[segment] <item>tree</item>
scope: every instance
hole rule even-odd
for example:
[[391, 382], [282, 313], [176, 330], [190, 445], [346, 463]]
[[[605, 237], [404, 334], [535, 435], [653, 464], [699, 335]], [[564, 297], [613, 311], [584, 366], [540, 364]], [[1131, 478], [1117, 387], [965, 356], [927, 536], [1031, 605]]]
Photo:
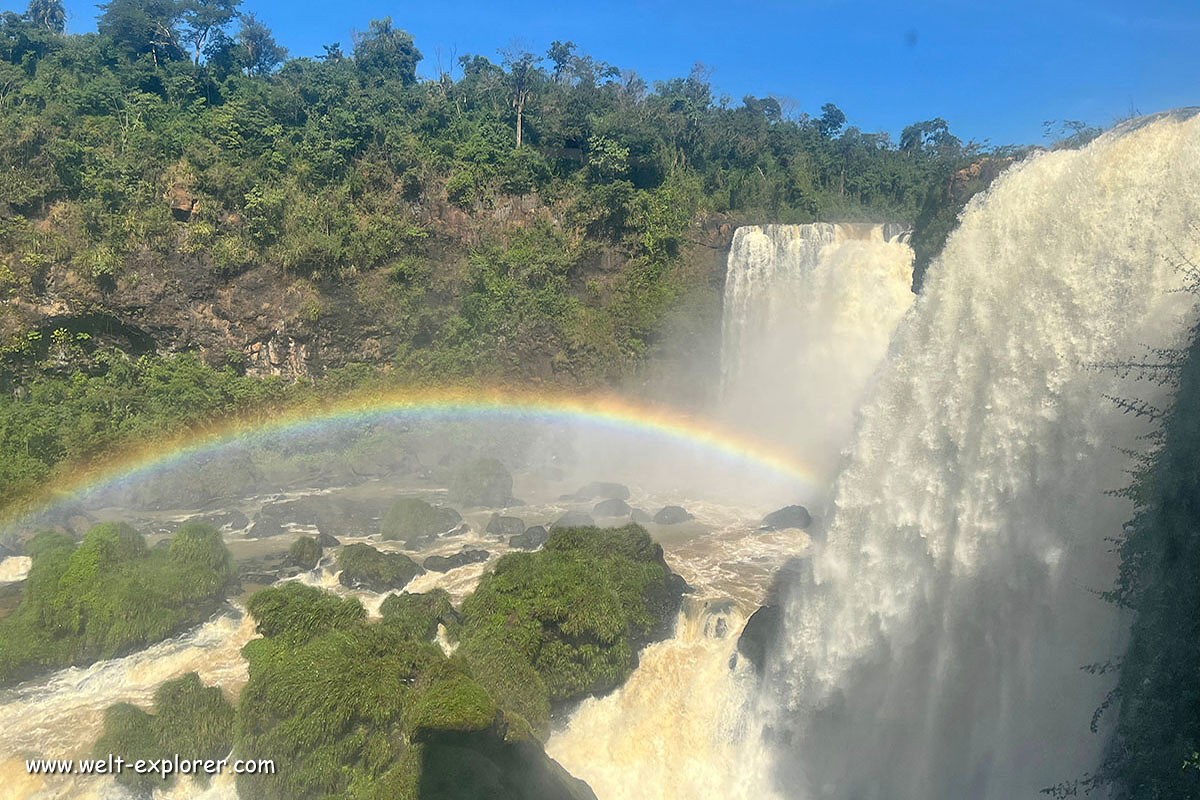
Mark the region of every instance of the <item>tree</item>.
[[65, 9], [61, 0], [30, 0], [25, 16], [31, 23], [61, 35], [65, 29], [66, 16]]
[[393, 28], [390, 16], [370, 21], [368, 31], [363, 34], [356, 34], [354, 38], [354, 61], [362, 72], [381, 81], [397, 77], [405, 86], [417, 83], [416, 68], [422, 57], [411, 35], [404, 31]]
[[97, 31], [135, 54], [150, 54], [156, 66], [161, 62], [179, 58], [183, 55], [177, 28], [181, 12], [180, 4], [174, 0], [112, 0], [108, 3], [101, 5], [102, 13], [97, 22]]
[[822, 137], [827, 138], [832, 138], [838, 134], [842, 129], [846, 122], [846, 116], [837, 106], [831, 103], [826, 103], [821, 108], [822, 114], [817, 123], [818, 130]]
[[237, 8], [242, 0], [183, 0], [181, 17], [184, 27], [183, 40], [192, 46], [194, 57], [194, 63], [198, 65], [206, 44], [215, 31], [222, 30], [237, 14]]
[[247, 75], [267, 75], [286, 58], [287, 50], [277, 44], [269, 28], [253, 14], [244, 14], [240, 16], [241, 26], [237, 39], [239, 51], [239, 60]]
[[326, 63], [337, 63], [342, 62], [345, 58], [340, 42], [333, 42], [335, 43], [322, 45], [323, 54], [317, 58]]
[[552, 76], [556, 83], [566, 83], [569, 76], [569, 70], [576, 58], [574, 53], [576, 45], [572, 41], [563, 42], [555, 40], [551, 45], [547, 53], [547, 57], [554, 65]]
[[911, 153], [940, 154], [950, 154], [958, 152], [961, 148], [961, 141], [949, 132], [948, 124], [943, 118], [934, 119], [915, 123], [903, 129], [900, 141], [900, 150]]
[[530, 97], [537, 72], [537, 65], [541, 59], [526, 51], [513, 48], [503, 52], [503, 64], [508, 70], [511, 93], [510, 103], [516, 114], [516, 149], [522, 147], [523, 133], [523, 119], [526, 105]]

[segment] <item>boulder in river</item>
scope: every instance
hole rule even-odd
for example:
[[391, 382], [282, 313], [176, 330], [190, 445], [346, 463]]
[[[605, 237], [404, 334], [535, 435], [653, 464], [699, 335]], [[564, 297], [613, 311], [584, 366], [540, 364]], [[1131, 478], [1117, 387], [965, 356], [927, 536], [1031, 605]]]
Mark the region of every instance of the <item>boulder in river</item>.
[[315, 568], [321, 559], [323, 552], [322, 546], [315, 537], [304, 536], [296, 539], [288, 550], [288, 561], [293, 565], [304, 570], [311, 570]]
[[467, 549], [449, 556], [430, 556], [424, 560], [423, 566], [427, 571], [443, 573], [467, 565], [486, 561], [491, 556], [487, 551], [480, 549]]
[[800, 505], [790, 505], [767, 514], [763, 519], [760, 526], [760, 530], [771, 531], [786, 529], [805, 529], [812, 523], [812, 517], [806, 508]]
[[509, 546], [515, 549], [526, 550], [534, 550], [541, 546], [549, 538], [549, 533], [544, 526], [533, 526], [528, 528], [520, 535], [514, 536], [509, 539]]
[[598, 517], [620, 517], [629, 516], [632, 511], [631, 507], [623, 500], [619, 498], [608, 498], [597, 503], [593, 509], [593, 514]]
[[511, 474], [501, 461], [493, 458], [486, 458], [471, 462], [460, 467], [452, 473], [449, 483], [449, 494], [452, 499], [467, 506], [478, 506], [487, 508], [504, 507], [515, 504], [512, 495], [513, 482]]
[[498, 513], [493, 513], [486, 527], [486, 533], [493, 536], [505, 537], [519, 535], [527, 529], [522, 519], [510, 516], [504, 516]]
[[324, 532], [320, 532], [317, 538], [317, 542], [323, 549], [327, 549], [341, 546], [341, 541], [331, 534]]
[[693, 515], [681, 506], [675, 506], [673, 505], [664, 507], [654, 515], [653, 520], [656, 524], [663, 525], [671, 525], [683, 523], [694, 519]]
[[413, 548], [427, 544], [440, 535], [450, 533], [461, 521], [461, 515], [454, 509], [442, 506], [434, 506], [420, 498], [406, 497], [394, 502], [380, 522], [380, 530], [383, 540], [401, 540], [406, 547]]
[[635, 507], [631, 509], [630, 514], [631, 521], [640, 525], [645, 525], [653, 522], [653, 516], [641, 508]]
[[595, 520], [586, 512], [574, 511], [569, 511], [549, 526], [550, 531], [560, 528], [573, 527], [595, 527]]
[[779, 606], [769, 605], [761, 607], [749, 617], [738, 639], [737, 652], [751, 662], [757, 674], [762, 675], [765, 669], [767, 658], [777, 645], [783, 626], [782, 611]]
[[424, 569], [407, 556], [399, 553], [382, 552], [366, 544], [356, 543], [343, 547], [337, 560], [340, 568], [339, 582], [348, 588], [382, 593], [401, 589], [415, 577], [424, 573]]
[[616, 499], [624, 501], [630, 499], [630, 491], [628, 487], [620, 483], [599, 481], [590, 483], [582, 487], [567, 498], [581, 502], [586, 502], [596, 499]]

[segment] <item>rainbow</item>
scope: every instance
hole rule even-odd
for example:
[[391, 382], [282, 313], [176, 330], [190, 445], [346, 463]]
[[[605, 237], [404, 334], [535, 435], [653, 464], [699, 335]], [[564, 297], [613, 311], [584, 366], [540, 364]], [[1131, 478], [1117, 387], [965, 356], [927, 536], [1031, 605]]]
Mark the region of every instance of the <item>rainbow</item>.
[[[132, 448], [60, 478], [22, 510], [24, 516], [126, 481], [137, 480], [239, 442], [331, 429], [339, 425], [380, 421], [390, 418], [446, 420], [495, 418], [538, 423], [571, 423], [618, 432], [656, 436], [697, 447], [735, 465], [744, 465], [766, 470], [804, 489], [814, 489], [820, 484], [813, 471], [785, 453], [709, 422], [668, 408], [640, 404], [612, 395], [584, 397], [503, 390], [441, 390], [360, 393], [319, 407], [303, 406], [259, 420], [238, 419], [138, 448]], [[11, 515], [2, 522], [15, 522]]]

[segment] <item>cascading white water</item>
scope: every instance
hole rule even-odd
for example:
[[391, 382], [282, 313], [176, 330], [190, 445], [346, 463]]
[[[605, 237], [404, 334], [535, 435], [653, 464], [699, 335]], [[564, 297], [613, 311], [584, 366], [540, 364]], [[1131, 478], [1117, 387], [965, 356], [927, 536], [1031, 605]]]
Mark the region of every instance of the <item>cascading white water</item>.
[[[724, 316], [722, 411], [738, 426], [790, 450], [817, 475], [832, 480], [835, 463], [850, 438], [854, 409], [887, 349], [892, 330], [912, 304], [911, 281], [913, 254], [899, 225], [813, 224], [740, 227], [735, 233], [728, 261]], [[683, 545], [677, 542], [667, 548], [670, 561], [705, 596], [729, 599], [719, 637], [713, 613], [695, 608], [680, 617], [674, 637], [645, 649], [637, 669], [622, 688], [605, 697], [589, 699], [571, 714], [568, 727], [548, 740], [546, 752], [591, 785], [601, 800], [699, 798], [770, 800], [768, 757], [753, 730], [759, 725], [752, 708], [754, 672], [745, 661], [732, 670], [729, 662], [745, 617], [762, 601], [768, 577], [749, 578], [756, 568], [776, 568], [801, 547], [802, 536], [790, 531], [781, 542], [754, 532], [756, 517], [731, 520], [726, 530]], [[776, 504], [815, 498], [775, 497]], [[742, 501], [753, 507], [748, 491]]]
[[792, 451], [818, 475], [831, 480], [841, 451], [850, 438], [854, 412], [873, 372], [886, 353], [892, 332], [914, 301], [911, 291], [913, 252], [900, 225], [814, 223], [802, 225], [743, 226], [735, 232], [728, 261], [724, 303], [722, 359], [722, 412], [736, 425]]
[[930, 272], [913, 313], [902, 323], [861, 415], [849, 461], [837, 483], [834, 512], [808, 573], [789, 593], [784, 640], [763, 694], [778, 751], [776, 783], [789, 797], [857, 800], [1011, 800], [1038, 797], [1039, 789], [1080, 776], [1093, 766], [1105, 741], [1088, 727], [1112, 680], [1081, 672], [1082, 665], [1119, 656], [1125, 620], [1095, 593], [1111, 587], [1115, 567], [1108, 542], [1132, 511], [1126, 501], [1103, 493], [1127, 484], [1125, 447], [1145, 447], [1146, 421], [1120, 412], [1104, 395], [1167, 403], [1166, 390], [1148, 383], [1130, 384], [1099, 364], [1143, 357], [1143, 346], [1178, 346], [1193, 318], [1192, 296], [1176, 292], [1183, 280], [1174, 264], [1200, 249], [1192, 222], [1200, 209], [1200, 118], [1175, 113], [1112, 132], [1081, 151], [1045, 153], [1010, 171], [971, 204]]

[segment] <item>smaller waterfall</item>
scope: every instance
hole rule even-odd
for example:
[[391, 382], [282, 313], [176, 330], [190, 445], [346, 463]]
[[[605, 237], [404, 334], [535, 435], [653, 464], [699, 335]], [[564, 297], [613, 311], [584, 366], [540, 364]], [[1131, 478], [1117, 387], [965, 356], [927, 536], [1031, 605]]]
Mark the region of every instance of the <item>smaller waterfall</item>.
[[748, 664], [731, 670], [729, 661], [746, 616], [731, 603], [690, 601], [679, 617], [674, 638], [649, 646], [641, 653], [639, 667], [622, 687], [608, 696], [587, 699], [572, 713], [569, 728], [550, 737], [546, 751], [573, 774], [587, 781], [601, 800], [724, 798], [731, 800], [770, 800], [769, 763], [756, 738], [745, 735], [752, 726], [747, 714], [755, 678]]
[[841, 450], [849, 440], [856, 408], [877, 365], [886, 353], [893, 329], [911, 306], [912, 251], [907, 242], [907, 230], [896, 224], [817, 223], [801, 225], [742, 226], [735, 233], [729, 254], [724, 301], [722, 361], [722, 409], [733, 423], [757, 436], [792, 449], [820, 474], [831, 478]]

